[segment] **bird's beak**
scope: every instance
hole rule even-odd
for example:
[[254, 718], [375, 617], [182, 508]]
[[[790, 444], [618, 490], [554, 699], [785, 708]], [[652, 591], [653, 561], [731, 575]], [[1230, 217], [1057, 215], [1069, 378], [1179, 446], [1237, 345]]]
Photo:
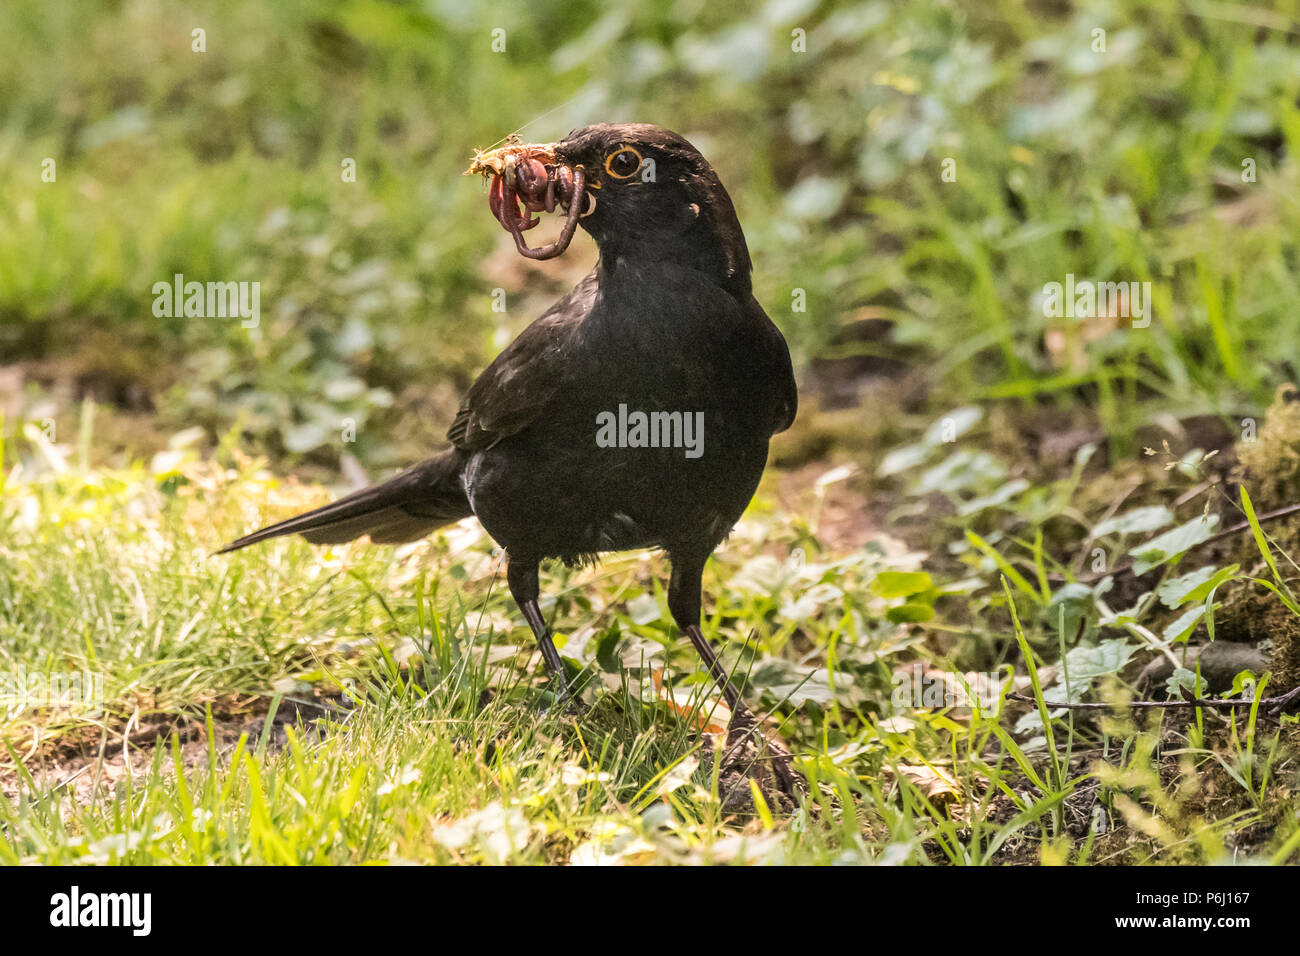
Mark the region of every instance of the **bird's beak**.
[[[527, 258], [550, 259], [560, 255], [567, 249], [587, 204], [585, 171], [581, 165], [571, 165], [562, 161], [557, 153], [557, 144], [508, 143], [504, 146], [490, 151], [477, 151], [466, 174], [481, 174], [491, 178], [489, 205], [494, 216], [514, 238], [518, 251]], [[565, 210], [565, 222], [560, 236], [554, 243], [538, 248], [529, 248], [521, 233], [536, 226], [541, 221], [530, 214], [537, 212], [553, 212], [558, 206]]]

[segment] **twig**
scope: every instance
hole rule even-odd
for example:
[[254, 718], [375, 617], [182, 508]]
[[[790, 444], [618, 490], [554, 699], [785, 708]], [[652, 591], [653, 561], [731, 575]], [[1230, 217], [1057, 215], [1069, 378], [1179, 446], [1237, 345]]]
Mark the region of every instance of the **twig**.
[[[1282, 695], [1258, 700], [1239, 698], [1225, 700], [1198, 698], [1187, 700], [1156, 701], [1146, 700], [1131, 701], [1126, 704], [1114, 704], [1106, 702], [1080, 702], [1076, 703], [1044, 701], [1044, 706], [1050, 709], [1060, 708], [1074, 710], [1096, 710], [1130, 708], [1157, 708], [1202, 707], [1214, 709], [1231, 709], [1256, 705], [1272, 714], [1280, 713], [1289, 703], [1300, 698], [1300, 685]], [[1015, 692], [1006, 694], [1006, 699], [1018, 702], [1037, 703], [1034, 697]]]
[[[1207, 544], [1213, 543], [1250, 528], [1251, 524], [1246, 520], [1213, 535], [1194, 547], [1198, 547]], [[1257, 520], [1261, 523], [1300, 512], [1300, 504], [1287, 506], [1256, 516]]]

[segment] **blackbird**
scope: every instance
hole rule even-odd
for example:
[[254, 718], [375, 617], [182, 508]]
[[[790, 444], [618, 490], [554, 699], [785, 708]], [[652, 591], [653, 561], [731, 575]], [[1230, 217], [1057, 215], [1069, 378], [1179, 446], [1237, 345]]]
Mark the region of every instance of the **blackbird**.
[[[511, 144], [479, 155], [469, 171], [491, 174], [490, 207], [524, 255], [545, 260], [563, 252], [579, 223], [599, 245], [599, 262], [592, 272], [527, 328], [492, 362], [467, 392], [448, 434], [451, 448], [378, 485], [249, 534], [223, 547], [224, 553], [281, 535], [299, 534], [314, 544], [342, 543], [366, 534], [375, 543], [408, 542], [472, 514], [506, 551], [508, 588], [534, 634], [549, 672], [567, 694], [564, 667], [538, 603], [540, 562], [547, 558], [582, 564], [605, 552], [658, 547], [671, 558], [668, 608], [721, 687], [735, 717], [754, 723], [700, 628], [702, 575], [707, 558], [730, 532], [751, 499], [766, 463], [770, 437], [792, 425], [798, 396], [786, 341], [751, 292], [751, 260], [733, 203], [712, 167], [688, 141], [672, 131], [649, 124], [599, 124], [576, 130], [556, 144]], [[522, 236], [542, 210], [566, 212], [562, 236], [548, 247], [530, 248]], [[788, 755], [777, 753], [779, 783], [790, 784]]]

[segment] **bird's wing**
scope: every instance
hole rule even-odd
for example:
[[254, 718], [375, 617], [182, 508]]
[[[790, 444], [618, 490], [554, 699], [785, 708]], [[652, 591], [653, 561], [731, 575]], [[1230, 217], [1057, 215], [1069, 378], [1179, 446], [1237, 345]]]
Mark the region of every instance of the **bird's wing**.
[[793, 423], [798, 409], [798, 393], [790, 353], [784, 337], [757, 301], [751, 296], [748, 307], [756, 329], [756, 346], [754, 350], [758, 367], [754, 369], [756, 380], [767, 383], [774, 402], [771, 435], [787, 430]]
[[536, 421], [563, 386], [569, 376], [568, 345], [571, 334], [591, 310], [597, 295], [597, 277], [594, 271], [528, 327], [486, 368], [466, 394], [447, 436], [456, 447], [466, 451], [482, 450], [522, 430]]
[[773, 425], [773, 434], [785, 431], [793, 424], [798, 408], [798, 392], [789, 351], [783, 338], [773, 324], [776, 339], [774, 351], [773, 374], [780, 387], [780, 399], [778, 413]]

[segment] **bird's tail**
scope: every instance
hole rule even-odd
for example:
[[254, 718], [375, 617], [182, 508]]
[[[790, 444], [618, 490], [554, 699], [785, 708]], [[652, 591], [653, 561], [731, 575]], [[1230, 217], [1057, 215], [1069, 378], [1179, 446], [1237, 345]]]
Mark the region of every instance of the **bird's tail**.
[[272, 538], [290, 534], [300, 534], [308, 541], [318, 544], [343, 543], [368, 533], [375, 543], [394, 543], [412, 541], [425, 536], [437, 528], [469, 516], [473, 513], [461, 482], [461, 471], [466, 459], [458, 451], [451, 450], [417, 465], [381, 484], [357, 491], [330, 504], [285, 520], [246, 535], [222, 547], [217, 553], [229, 552]]

